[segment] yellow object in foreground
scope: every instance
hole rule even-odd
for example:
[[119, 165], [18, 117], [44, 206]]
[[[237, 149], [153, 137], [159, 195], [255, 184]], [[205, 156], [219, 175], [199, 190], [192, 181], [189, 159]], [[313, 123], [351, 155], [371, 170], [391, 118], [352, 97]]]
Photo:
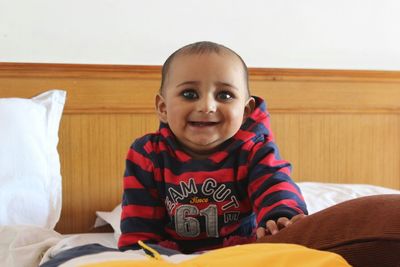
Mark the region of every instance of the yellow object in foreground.
[[213, 250], [200, 255], [194, 258], [177, 263], [168, 262], [168, 256], [161, 260], [152, 259], [144, 260], [124, 260], [120, 261], [116, 260], [92, 264], [85, 264], [84, 267], [112, 267], [116, 266], [121, 267], [135, 266], [152, 267], [173, 267], [171, 266], [180, 267], [219, 267], [223, 266], [236, 267], [252, 266], [253, 267], [259, 267], [271, 266], [276, 267], [285, 266], [308, 267], [339, 267], [350, 266], [340, 255], [329, 252], [310, 249], [303, 246], [290, 244], [247, 244]]

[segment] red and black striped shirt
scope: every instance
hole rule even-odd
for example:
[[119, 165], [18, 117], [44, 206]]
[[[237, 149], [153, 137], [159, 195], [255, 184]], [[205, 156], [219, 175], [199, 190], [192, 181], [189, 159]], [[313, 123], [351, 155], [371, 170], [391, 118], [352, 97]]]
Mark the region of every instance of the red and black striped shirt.
[[304, 200], [299, 189], [290, 177], [291, 165], [286, 161], [281, 159], [270, 129], [269, 120], [265, 102], [256, 96], [256, 108], [233, 137], [222, 144], [220, 150], [205, 159], [194, 159], [181, 149], [168, 125], [162, 123], [158, 132], [141, 137], [134, 142], [127, 155], [121, 220], [121, 234], [118, 245], [121, 250], [136, 249], [138, 240], [157, 243], [163, 240], [170, 240], [176, 242], [184, 253], [221, 247], [224, 238], [241, 233], [241, 224], [255, 214], [257, 226], [264, 226], [267, 220], [288, 217], [307, 212]]

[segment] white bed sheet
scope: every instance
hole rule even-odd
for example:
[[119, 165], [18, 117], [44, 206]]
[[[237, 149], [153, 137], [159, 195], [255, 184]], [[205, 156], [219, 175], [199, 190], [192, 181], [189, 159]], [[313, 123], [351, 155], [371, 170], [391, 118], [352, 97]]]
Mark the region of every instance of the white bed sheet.
[[57, 243], [64, 238], [58, 233], [53, 230], [36, 226], [29, 226], [20, 225], [16, 226], [0, 226], [0, 266], [14, 267], [37, 267], [45, 252], [50, 248], [57, 244]]
[[50, 229], [33, 226], [17, 225], [19, 226], [0, 226], [0, 266], [15, 267], [35, 267], [51, 258], [55, 255], [62, 251], [70, 248], [87, 244], [96, 243], [108, 247], [117, 248], [117, 244], [113, 233], [92, 233], [65, 235], [62, 235]]
[[65, 250], [75, 247], [94, 243], [102, 245], [108, 247], [117, 249], [117, 242], [114, 237], [114, 233], [85, 233], [81, 234], [77, 234], [63, 235], [59, 242], [47, 250], [44, 254], [41, 263], [47, 261], [59, 253]]
[[[114, 233], [91, 233], [67, 235], [62, 235], [50, 229], [42, 228], [35, 226], [0, 226], [0, 266], [15, 267], [36, 267], [41, 263], [48, 260], [60, 252], [74, 247], [88, 244], [95, 243], [112, 248], [117, 248], [117, 240]], [[339, 203], [346, 200], [368, 195], [381, 194], [398, 194], [400, 191], [386, 188], [368, 185], [351, 185], [337, 184], [315, 183], [299, 183], [300, 187], [303, 192], [311, 214], [332, 205]], [[112, 212], [110, 213], [119, 222], [120, 212]], [[119, 223], [114, 226], [118, 227]]]

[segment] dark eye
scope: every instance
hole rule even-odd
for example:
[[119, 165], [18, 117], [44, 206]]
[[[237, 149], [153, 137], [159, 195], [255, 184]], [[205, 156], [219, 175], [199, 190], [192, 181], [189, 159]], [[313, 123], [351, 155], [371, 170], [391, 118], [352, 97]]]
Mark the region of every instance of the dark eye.
[[182, 92], [181, 95], [185, 98], [189, 100], [193, 100], [198, 98], [198, 95], [196, 91], [192, 90], [186, 90]]
[[223, 92], [219, 92], [217, 95], [217, 99], [224, 101], [230, 100], [234, 98], [234, 95], [232, 93], [225, 91], [221, 91]]

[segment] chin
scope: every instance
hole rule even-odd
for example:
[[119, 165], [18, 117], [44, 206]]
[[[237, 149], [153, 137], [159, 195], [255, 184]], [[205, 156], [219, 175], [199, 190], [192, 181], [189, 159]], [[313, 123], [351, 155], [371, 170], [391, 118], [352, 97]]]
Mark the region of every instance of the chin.
[[222, 142], [219, 140], [210, 140], [209, 138], [206, 140], [190, 140], [190, 142], [187, 142], [186, 145], [187, 148], [197, 154], [209, 154], [214, 153], [223, 142]]
[[213, 153], [218, 150], [219, 144], [211, 144], [213, 145], [203, 144], [205, 145], [200, 145], [196, 147], [191, 148], [195, 153], [202, 154], [208, 154], [208, 155]]
[[196, 142], [194, 147], [192, 148], [198, 151], [207, 151], [216, 149], [219, 146], [220, 142], [216, 143], [217, 142]]

